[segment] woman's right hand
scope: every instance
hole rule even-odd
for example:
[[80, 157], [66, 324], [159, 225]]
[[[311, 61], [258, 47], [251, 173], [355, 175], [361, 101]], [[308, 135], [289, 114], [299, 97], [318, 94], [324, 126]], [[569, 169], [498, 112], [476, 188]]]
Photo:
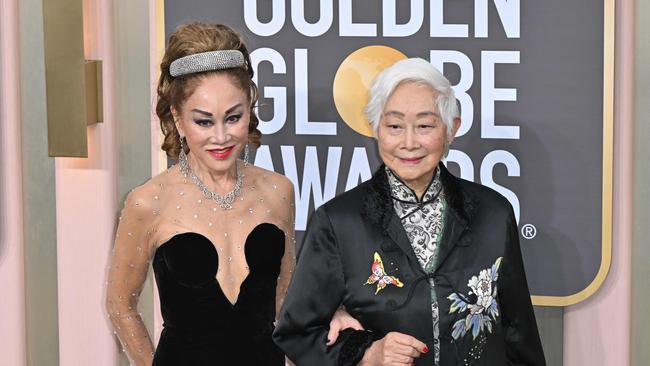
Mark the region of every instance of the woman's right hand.
[[358, 366], [411, 366], [416, 358], [422, 354], [428, 352], [428, 348], [424, 343], [409, 335], [396, 332], [390, 332], [383, 338], [374, 342], [366, 351], [363, 358]]

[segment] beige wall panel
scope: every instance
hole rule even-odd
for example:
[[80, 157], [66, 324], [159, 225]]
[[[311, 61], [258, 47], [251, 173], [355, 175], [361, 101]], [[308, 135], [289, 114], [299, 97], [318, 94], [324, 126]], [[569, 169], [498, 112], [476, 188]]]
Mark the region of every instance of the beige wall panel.
[[45, 67], [47, 82], [47, 112], [49, 151], [49, 156], [88, 157], [87, 149], [85, 87], [85, 80], [82, 0], [48, 0], [39, 2], [39, 9], [42, 5], [42, 15], [26, 20], [33, 23], [35, 19], [44, 20], [38, 23], [44, 25], [45, 59]]
[[105, 310], [106, 271], [112, 246], [116, 220], [117, 202], [116, 195], [115, 132], [112, 46], [112, 0], [84, 0], [84, 34], [86, 59], [102, 59], [104, 77], [103, 90], [104, 103], [106, 107], [105, 123], [95, 124], [87, 128], [88, 140], [88, 158], [56, 158], [57, 236], [59, 332], [59, 365], [72, 365], [115, 366], [119, 361], [119, 347], [113, 335], [113, 330]]
[[23, 215], [24, 245], [27, 354], [27, 365], [55, 365], [59, 364], [58, 340], [56, 229], [54, 159], [48, 156], [48, 147], [43, 27], [43, 9], [41, 0], [19, 0], [21, 104], [22, 123]]
[[8, 365], [23, 366], [26, 362], [24, 263], [22, 205], [22, 180], [20, 102], [19, 57], [18, 13], [16, 0], [0, 0], [0, 127], [0, 199], [0, 289], [2, 289], [2, 298], [0, 305], [0, 353], [2, 362]]
[[632, 284], [631, 343], [632, 365], [636, 366], [647, 365], [650, 359], [650, 348], [647, 343], [650, 338], [650, 315], [647, 310], [650, 303], [650, 235], [650, 182], [650, 143], [650, 2], [643, 0], [637, 0], [636, 3], [635, 38], [636, 51], [635, 62], [635, 143], [634, 172], [634, 237], [632, 251]]

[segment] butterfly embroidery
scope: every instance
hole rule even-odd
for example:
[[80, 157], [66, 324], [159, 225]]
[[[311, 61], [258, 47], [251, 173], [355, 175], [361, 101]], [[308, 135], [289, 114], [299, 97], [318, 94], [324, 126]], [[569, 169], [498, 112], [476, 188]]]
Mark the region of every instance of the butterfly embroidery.
[[385, 273], [384, 266], [382, 260], [376, 251], [374, 254], [374, 260], [371, 269], [372, 273], [365, 284], [366, 285], [377, 283], [377, 286], [375, 294], [376, 295], [389, 284], [394, 285], [398, 287], [403, 287], [403, 284], [397, 277], [388, 275]]

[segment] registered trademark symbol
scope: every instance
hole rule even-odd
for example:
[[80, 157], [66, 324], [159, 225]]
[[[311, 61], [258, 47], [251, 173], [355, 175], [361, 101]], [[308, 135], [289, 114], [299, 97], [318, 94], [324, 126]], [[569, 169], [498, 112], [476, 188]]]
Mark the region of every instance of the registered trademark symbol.
[[526, 224], [522, 226], [521, 230], [522, 236], [526, 239], [532, 239], [536, 236], [537, 232], [537, 230], [535, 226], [531, 224]]

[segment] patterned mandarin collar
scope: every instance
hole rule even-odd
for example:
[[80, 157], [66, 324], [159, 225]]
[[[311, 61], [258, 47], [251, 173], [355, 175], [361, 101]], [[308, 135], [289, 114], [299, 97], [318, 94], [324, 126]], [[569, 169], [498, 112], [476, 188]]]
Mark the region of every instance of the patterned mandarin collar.
[[[445, 206], [444, 193], [440, 177], [440, 169], [437, 169], [421, 200], [419, 200], [415, 192], [410, 188], [386, 166], [386, 173], [388, 178], [394, 209], [401, 222], [420, 265], [426, 273], [432, 273], [435, 269], [438, 254], [438, 250], [444, 226], [444, 218]], [[439, 311], [434, 282], [431, 278], [429, 282], [431, 289], [431, 305], [434, 336], [434, 357], [435, 365], [439, 364], [440, 347], [439, 334]]]
[[415, 192], [400, 179], [390, 169], [386, 168], [394, 209], [400, 219], [420, 264], [425, 271], [434, 267], [437, 253], [437, 248], [442, 234], [445, 206], [443, 189], [440, 178], [440, 169], [436, 169], [433, 178], [420, 201]]
[[417, 196], [414, 190], [409, 187], [391, 170], [387, 167], [385, 167], [386, 174], [387, 174], [392, 197], [396, 207], [395, 208], [400, 218], [402, 218], [404, 214], [410, 215], [423, 206], [437, 202], [442, 196], [442, 186], [440, 178], [440, 169], [436, 169], [435, 173], [421, 200]]

